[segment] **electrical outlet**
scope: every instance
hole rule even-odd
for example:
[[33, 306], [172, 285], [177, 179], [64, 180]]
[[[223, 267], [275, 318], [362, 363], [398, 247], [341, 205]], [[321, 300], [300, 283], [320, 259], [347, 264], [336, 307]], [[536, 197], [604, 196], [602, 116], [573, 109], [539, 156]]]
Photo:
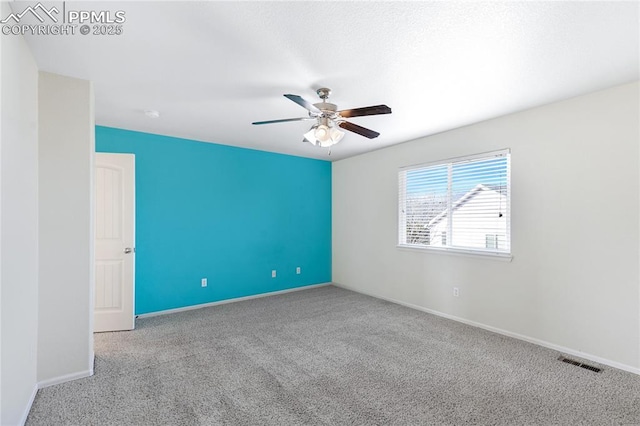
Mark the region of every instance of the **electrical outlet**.
[[301, 269], [300, 267], [296, 267], [296, 274], [301, 274]]
[[208, 282], [207, 278], [202, 278], [201, 281], [201, 287], [207, 287], [208, 283]]
[[276, 278], [276, 270], [272, 270], [271, 274], [272, 278]]
[[459, 288], [455, 287], [453, 289], [453, 296], [455, 297], [459, 297]]

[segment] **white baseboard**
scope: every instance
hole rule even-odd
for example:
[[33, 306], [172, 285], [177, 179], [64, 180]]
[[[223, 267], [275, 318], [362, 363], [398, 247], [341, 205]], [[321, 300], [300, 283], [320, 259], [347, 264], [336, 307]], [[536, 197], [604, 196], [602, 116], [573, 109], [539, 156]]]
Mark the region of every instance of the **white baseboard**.
[[[40, 389], [62, 383], [91, 376], [94, 374], [94, 363], [92, 362], [89, 370], [70, 374], [46, 380], [36, 383], [24, 412], [18, 424], [22, 426], [26, 423], [27, 418], [37, 394], [38, 389]], [[94, 359], [94, 354], [92, 350], [90, 357]]]
[[308, 285], [294, 288], [248, 296], [223, 300], [201, 304], [178, 308], [159, 311], [137, 315], [136, 318], [147, 318], [162, 315], [170, 314], [208, 307], [254, 299], [272, 296], [320, 287], [331, 285], [333, 283], [322, 283], [320, 284]]
[[93, 365], [90, 369], [53, 378], [45, 380], [38, 382], [38, 388], [40, 389], [78, 379], [89, 377], [93, 375]]
[[421, 311], [476, 327], [489, 331], [531, 343], [567, 354], [619, 369], [625, 371], [635, 374], [640, 375], [640, 368], [638, 368], [607, 359], [594, 355], [558, 345], [538, 339], [505, 330], [473, 321], [409, 303], [355, 289], [338, 283], [333, 283], [334, 286], [404, 306]]
[[28, 402], [23, 413], [23, 414], [20, 419], [18, 425], [23, 426], [25, 425], [27, 418], [32, 406], [39, 388], [38, 384], [35, 384]]

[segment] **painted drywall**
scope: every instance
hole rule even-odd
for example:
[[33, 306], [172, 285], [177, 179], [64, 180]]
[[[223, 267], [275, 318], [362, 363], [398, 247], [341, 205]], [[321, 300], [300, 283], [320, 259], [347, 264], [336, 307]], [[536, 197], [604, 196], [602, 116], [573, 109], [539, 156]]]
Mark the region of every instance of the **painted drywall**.
[[39, 72], [39, 284], [38, 380], [42, 386], [92, 374], [93, 362], [92, 306], [93, 282], [93, 207], [92, 196], [94, 139], [93, 92], [91, 82], [48, 73]]
[[[23, 421], [35, 395], [37, 380], [38, 258], [38, 111], [37, 104], [38, 72], [36, 64], [26, 43], [21, 36], [1, 36], [0, 40], [1, 46], [1, 110], [0, 223], [1, 343], [0, 425], [16, 425]], [[10, 12], [8, 3], [2, 2], [0, 16], [7, 16]]]
[[[333, 281], [348, 288], [398, 301], [604, 359], [633, 371], [640, 367], [639, 223], [639, 85], [636, 82], [435, 135], [333, 163]], [[511, 148], [512, 174], [512, 262], [505, 262], [483, 257], [471, 257], [397, 248], [398, 168], [405, 166], [497, 150]], [[452, 297], [453, 286], [460, 289], [460, 297]]]
[[[207, 303], [331, 281], [331, 162], [323, 161], [98, 126], [96, 130], [96, 151], [131, 153], [136, 155], [136, 313], [141, 314]], [[207, 288], [201, 287], [201, 278], [208, 278]], [[271, 277], [271, 270], [277, 270], [276, 278]], [[302, 274], [295, 274], [299, 265]]]

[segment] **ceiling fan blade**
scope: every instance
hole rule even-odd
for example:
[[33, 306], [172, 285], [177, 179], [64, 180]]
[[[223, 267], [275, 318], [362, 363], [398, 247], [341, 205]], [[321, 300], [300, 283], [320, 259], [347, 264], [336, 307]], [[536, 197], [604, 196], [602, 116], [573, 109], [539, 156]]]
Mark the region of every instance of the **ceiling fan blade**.
[[316, 120], [315, 118], [309, 117], [300, 117], [302, 118], [297, 118], [283, 119], [264, 121], [254, 122], [251, 124], [255, 125], [259, 125], [277, 123], [286, 122], [301, 121], [312, 120]]
[[315, 114], [321, 114], [321, 110], [319, 109], [311, 103], [307, 101], [301, 97], [297, 95], [289, 94], [285, 94], [284, 96], [303, 107], [309, 111]]
[[389, 114], [392, 112], [391, 108], [385, 105], [375, 105], [377, 106], [372, 106], [352, 109], [339, 111], [338, 112], [339, 115], [345, 118], [372, 115]]
[[359, 134], [370, 139], [378, 137], [380, 133], [374, 131], [352, 123], [345, 121], [338, 123], [338, 126], [348, 131], [350, 131]]

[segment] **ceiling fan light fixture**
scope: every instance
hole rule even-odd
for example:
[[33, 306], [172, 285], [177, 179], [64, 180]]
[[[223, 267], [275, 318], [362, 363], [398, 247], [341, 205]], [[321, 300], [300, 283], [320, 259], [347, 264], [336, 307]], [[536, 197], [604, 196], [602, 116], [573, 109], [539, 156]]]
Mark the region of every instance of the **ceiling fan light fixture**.
[[304, 138], [303, 141], [308, 142], [315, 146], [316, 144], [317, 146], [317, 140], [315, 136], [315, 131], [318, 125], [314, 125], [308, 132], [304, 134]]
[[337, 143], [340, 142], [343, 137], [344, 137], [345, 133], [339, 130], [334, 127], [333, 126], [330, 130], [330, 132], [331, 140], [335, 142], [333, 143]]
[[315, 146], [326, 148], [336, 144], [344, 137], [344, 133], [334, 127], [330, 127], [324, 124], [314, 125], [306, 134], [305, 132], [303, 141], [308, 142]]
[[330, 137], [329, 127], [326, 125], [322, 124], [316, 127], [314, 134], [315, 138], [317, 139], [319, 143], [323, 143], [327, 142], [330, 139], [331, 135]]

